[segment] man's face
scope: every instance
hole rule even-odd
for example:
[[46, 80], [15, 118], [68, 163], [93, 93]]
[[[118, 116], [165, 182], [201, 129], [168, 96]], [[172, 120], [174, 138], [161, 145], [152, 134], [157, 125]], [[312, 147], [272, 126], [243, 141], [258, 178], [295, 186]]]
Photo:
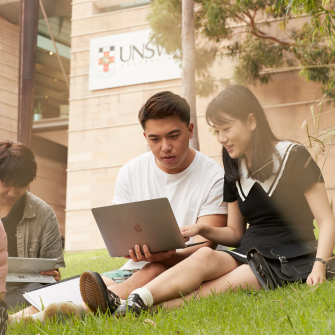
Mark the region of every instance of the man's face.
[[0, 182], [0, 201], [4, 204], [9, 205], [13, 205], [23, 196], [27, 189], [29, 185], [28, 185], [24, 187], [14, 187], [11, 183], [7, 184], [1, 181]]
[[168, 173], [178, 173], [178, 171], [174, 171], [182, 167], [189, 153], [189, 141], [193, 136], [193, 125], [191, 122], [188, 126], [180, 120], [180, 118], [176, 116], [168, 117], [163, 119], [151, 120], [146, 120], [144, 135], [153, 154], [155, 156], [157, 165], [164, 171]]

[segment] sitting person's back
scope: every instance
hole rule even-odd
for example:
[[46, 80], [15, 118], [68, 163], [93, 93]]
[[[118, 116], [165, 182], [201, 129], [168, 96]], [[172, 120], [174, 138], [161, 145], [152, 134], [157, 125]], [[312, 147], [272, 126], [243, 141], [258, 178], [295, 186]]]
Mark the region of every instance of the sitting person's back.
[[[29, 185], [36, 177], [37, 166], [33, 152], [23, 144], [10, 141], [5, 141], [0, 143], [0, 217], [7, 235], [8, 243], [8, 257], [35, 258], [57, 258], [56, 269], [52, 271], [48, 271], [44, 274], [54, 276], [56, 280], [60, 280], [60, 274], [57, 269], [65, 266], [62, 249], [61, 237], [56, 216], [50, 206], [40, 199], [27, 191]], [[14, 307], [18, 304], [27, 303], [23, 296], [26, 291], [42, 286], [38, 283], [7, 283], [6, 288], [7, 292], [5, 300], [9, 307]]]

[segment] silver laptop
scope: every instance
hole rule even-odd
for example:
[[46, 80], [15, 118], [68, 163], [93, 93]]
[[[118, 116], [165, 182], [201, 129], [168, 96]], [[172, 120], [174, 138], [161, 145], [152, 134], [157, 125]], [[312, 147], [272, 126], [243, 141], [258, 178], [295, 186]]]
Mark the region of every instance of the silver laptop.
[[57, 259], [30, 258], [29, 258], [9, 257], [8, 260], [8, 273], [6, 278], [6, 282], [13, 282], [46, 283], [54, 283], [55, 281], [54, 276], [41, 275], [40, 272], [45, 271], [54, 270], [57, 260]]
[[135, 244], [141, 247], [146, 244], [149, 248], [150, 252], [157, 252], [183, 248], [207, 242], [191, 244], [186, 245], [182, 236], [178, 225], [169, 202], [167, 198], [157, 199], [103, 207], [93, 208], [92, 211], [109, 253], [113, 257], [123, 257], [129, 255], [129, 250], [134, 248]]

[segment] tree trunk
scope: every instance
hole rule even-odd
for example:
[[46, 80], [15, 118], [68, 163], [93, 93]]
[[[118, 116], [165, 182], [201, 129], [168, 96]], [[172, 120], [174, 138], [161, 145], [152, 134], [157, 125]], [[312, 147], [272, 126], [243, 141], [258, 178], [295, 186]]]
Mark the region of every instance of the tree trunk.
[[196, 64], [195, 57], [195, 39], [194, 16], [194, 0], [182, 0], [182, 49], [183, 53], [182, 68], [182, 95], [190, 105], [191, 115], [191, 121], [194, 125], [194, 135], [190, 142], [190, 146], [198, 151], [200, 149], [199, 144], [197, 124], [196, 109], [195, 79], [195, 68]]
[[36, 63], [37, 30], [38, 28], [39, 0], [21, 0], [20, 15], [20, 39], [19, 62], [19, 85], [18, 108], [18, 141], [30, 146], [31, 141], [34, 96], [34, 87]]

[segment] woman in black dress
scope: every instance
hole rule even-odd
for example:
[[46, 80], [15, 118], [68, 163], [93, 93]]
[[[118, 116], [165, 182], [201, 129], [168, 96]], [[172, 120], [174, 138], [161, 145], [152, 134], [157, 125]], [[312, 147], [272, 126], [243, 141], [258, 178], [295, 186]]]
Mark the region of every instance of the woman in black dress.
[[[228, 204], [228, 227], [220, 228], [197, 224], [181, 228], [185, 239], [198, 235], [222, 245], [237, 246], [233, 251], [215, 251], [209, 248], [202, 248], [186, 259], [165, 272], [144, 287], [133, 292], [129, 297], [126, 305], [121, 305], [116, 312], [119, 314], [132, 307], [135, 314], [163, 301], [169, 308], [183, 303], [183, 299], [174, 299], [182, 294], [187, 300], [195, 295], [189, 291], [196, 291], [201, 286], [198, 296], [210, 294], [214, 290], [219, 293], [228, 289], [252, 287], [259, 289], [261, 286], [246, 261], [247, 251], [251, 248], [285, 245], [300, 242], [307, 242], [315, 240], [313, 223], [314, 217], [319, 225], [319, 243], [316, 257], [325, 261], [331, 256], [335, 240], [335, 222], [328, 200], [321, 172], [309, 153], [302, 145], [288, 141], [281, 141], [273, 134], [265, 115], [256, 97], [247, 88], [235, 85], [223, 91], [209, 104], [206, 115], [208, 123], [212, 126], [223, 149], [223, 161], [225, 169], [224, 199]], [[315, 261], [313, 268], [307, 279], [307, 285], [315, 285], [325, 281], [325, 265], [320, 261]]]

